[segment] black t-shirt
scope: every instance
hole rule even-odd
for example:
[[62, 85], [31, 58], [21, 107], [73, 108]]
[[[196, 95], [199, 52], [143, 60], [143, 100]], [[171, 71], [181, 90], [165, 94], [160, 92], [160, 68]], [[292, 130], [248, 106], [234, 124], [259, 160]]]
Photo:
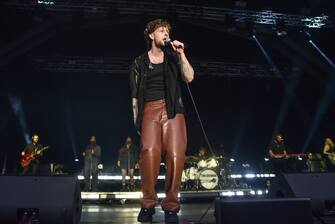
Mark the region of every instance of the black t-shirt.
[[150, 63], [150, 72], [149, 72], [146, 80], [145, 101], [152, 101], [156, 100], [165, 99], [166, 95], [165, 87], [164, 72], [163, 68], [164, 64], [162, 63], [158, 64], [154, 64]]
[[[93, 156], [95, 158], [100, 158], [101, 154], [101, 147], [97, 144], [90, 144], [86, 146], [85, 151], [85, 158], [91, 158]], [[93, 150], [93, 154], [92, 152]]]
[[272, 150], [273, 154], [284, 154], [284, 152], [286, 149], [285, 143], [284, 141], [280, 141], [274, 140], [271, 145], [270, 148]]

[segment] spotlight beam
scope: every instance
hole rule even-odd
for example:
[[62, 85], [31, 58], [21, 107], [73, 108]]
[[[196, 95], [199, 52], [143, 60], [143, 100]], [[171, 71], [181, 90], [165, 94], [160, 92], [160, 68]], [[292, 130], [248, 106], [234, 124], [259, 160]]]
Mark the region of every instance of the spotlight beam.
[[265, 57], [266, 61], [267, 59], [268, 64], [272, 65], [271, 66], [274, 70], [274, 74], [278, 76], [280, 77], [278, 78], [283, 78], [283, 77], [280, 71], [267, 52], [258, 39], [255, 34], [252, 36], [255, 41], [257, 44], [259, 48]]
[[327, 62], [332, 68], [334, 71], [335, 69], [335, 65], [333, 61], [318, 47], [312, 39], [310, 34], [306, 32], [307, 36], [310, 37], [310, 40], [308, 41], [313, 47]]
[[27, 124], [21, 100], [18, 96], [13, 95], [9, 93], [8, 96], [9, 101], [11, 105], [13, 111], [17, 119], [22, 130], [22, 133], [25, 140], [27, 144], [31, 143], [30, 134]]
[[68, 99], [66, 98], [64, 93], [62, 91], [61, 94], [61, 98], [64, 110], [65, 119], [67, 135], [69, 138], [71, 146], [72, 152], [73, 150], [74, 161], [79, 161], [77, 150], [76, 143], [74, 136], [73, 129], [73, 123], [71, 109], [70, 103]]
[[327, 85], [324, 91], [323, 96], [318, 107], [318, 109], [312, 122], [310, 128], [309, 132], [303, 147], [303, 152], [306, 152], [308, 147], [309, 146], [311, 141], [314, 136], [323, 117], [323, 116], [327, 110], [327, 109], [335, 95], [335, 86], [334, 84], [335, 82], [331, 82], [331, 83]]
[[286, 81], [285, 82], [284, 77], [274, 62], [261, 43], [256, 36], [257, 35], [253, 35], [253, 38], [256, 42], [260, 50], [261, 50], [267, 61], [273, 68], [275, 70], [275, 74], [279, 76], [283, 83], [285, 87], [283, 99], [281, 103], [279, 111], [277, 115], [275, 126], [273, 130], [269, 144], [270, 146], [270, 143], [276, 134], [279, 132], [287, 114], [288, 109], [291, 103], [295, 97], [295, 90], [297, 87], [301, 76], [299, 75], [292, 76], [291, 80]]
[[[327, 83], [326, 84], [323, 95], [314, 118], [312, 124], [311, 124], [309, 132], [303, 147], [303, 152], [306, 152], [308, 147], [309, 147], [311, 141], [314, 136], [317, 129], [332, 100], [335, 96], [335, 78], [332, 74], [331, 79], [331, 81]], [[312, 36], [307, 32], [304, 33], [309, 37], [309, 41], [308, 41], [313, 47], [327, 62], [332, 68], [335, 72], [335, 65], [333, 61], [318, 47], [312, 39]]]

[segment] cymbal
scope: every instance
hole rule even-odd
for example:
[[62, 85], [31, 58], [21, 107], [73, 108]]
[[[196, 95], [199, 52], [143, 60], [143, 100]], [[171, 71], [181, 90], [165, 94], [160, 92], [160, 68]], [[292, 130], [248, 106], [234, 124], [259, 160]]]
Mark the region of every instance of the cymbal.
[[195, 156], [185, 156], [186, 159], [191, 159], [189, 158], [195, 159], [199, 158]]
[[214, 156], [216, 157], [212, 157], [218, 160], [225, 159], [227, 158], [223, 156]]
[[214, 159], [219, 160], [224, 159], [227, 157], [219, 156], [213, 156], [209, 157], [207, 160], [206, 158], [206, 162], [208, 159], [208, 161], [212, 159]]

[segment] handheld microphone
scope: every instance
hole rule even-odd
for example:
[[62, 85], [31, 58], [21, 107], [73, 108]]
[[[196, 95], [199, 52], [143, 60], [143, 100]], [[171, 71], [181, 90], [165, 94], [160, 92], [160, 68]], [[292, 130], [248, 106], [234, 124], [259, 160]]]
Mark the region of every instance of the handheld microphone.
[[[167, 46], [169, 44], [173, 45], [172, 41], [168, 36], [167, 39], [165, 41], [165, 45]], [[189, 46], [185, 43], [183, 45], [181, 44], [175, 47], [178, 48], [182, 48], [184, 49]]]

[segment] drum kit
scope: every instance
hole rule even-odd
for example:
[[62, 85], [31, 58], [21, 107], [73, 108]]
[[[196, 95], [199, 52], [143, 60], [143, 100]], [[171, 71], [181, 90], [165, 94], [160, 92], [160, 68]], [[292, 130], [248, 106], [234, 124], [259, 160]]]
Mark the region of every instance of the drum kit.
[[233, 179], [229, 178], [232, 168], [232, 162], [224, 157], [221, 156], [217, 157], [214, 156], [207, 159], [199, 159], [199, 157], [193, 156], [186, 156], [185, 163], [185, 168], [182, 174], [182, 190], [213, 190], [222, 189], [230, 187], [234, 187], [235, 183]]

